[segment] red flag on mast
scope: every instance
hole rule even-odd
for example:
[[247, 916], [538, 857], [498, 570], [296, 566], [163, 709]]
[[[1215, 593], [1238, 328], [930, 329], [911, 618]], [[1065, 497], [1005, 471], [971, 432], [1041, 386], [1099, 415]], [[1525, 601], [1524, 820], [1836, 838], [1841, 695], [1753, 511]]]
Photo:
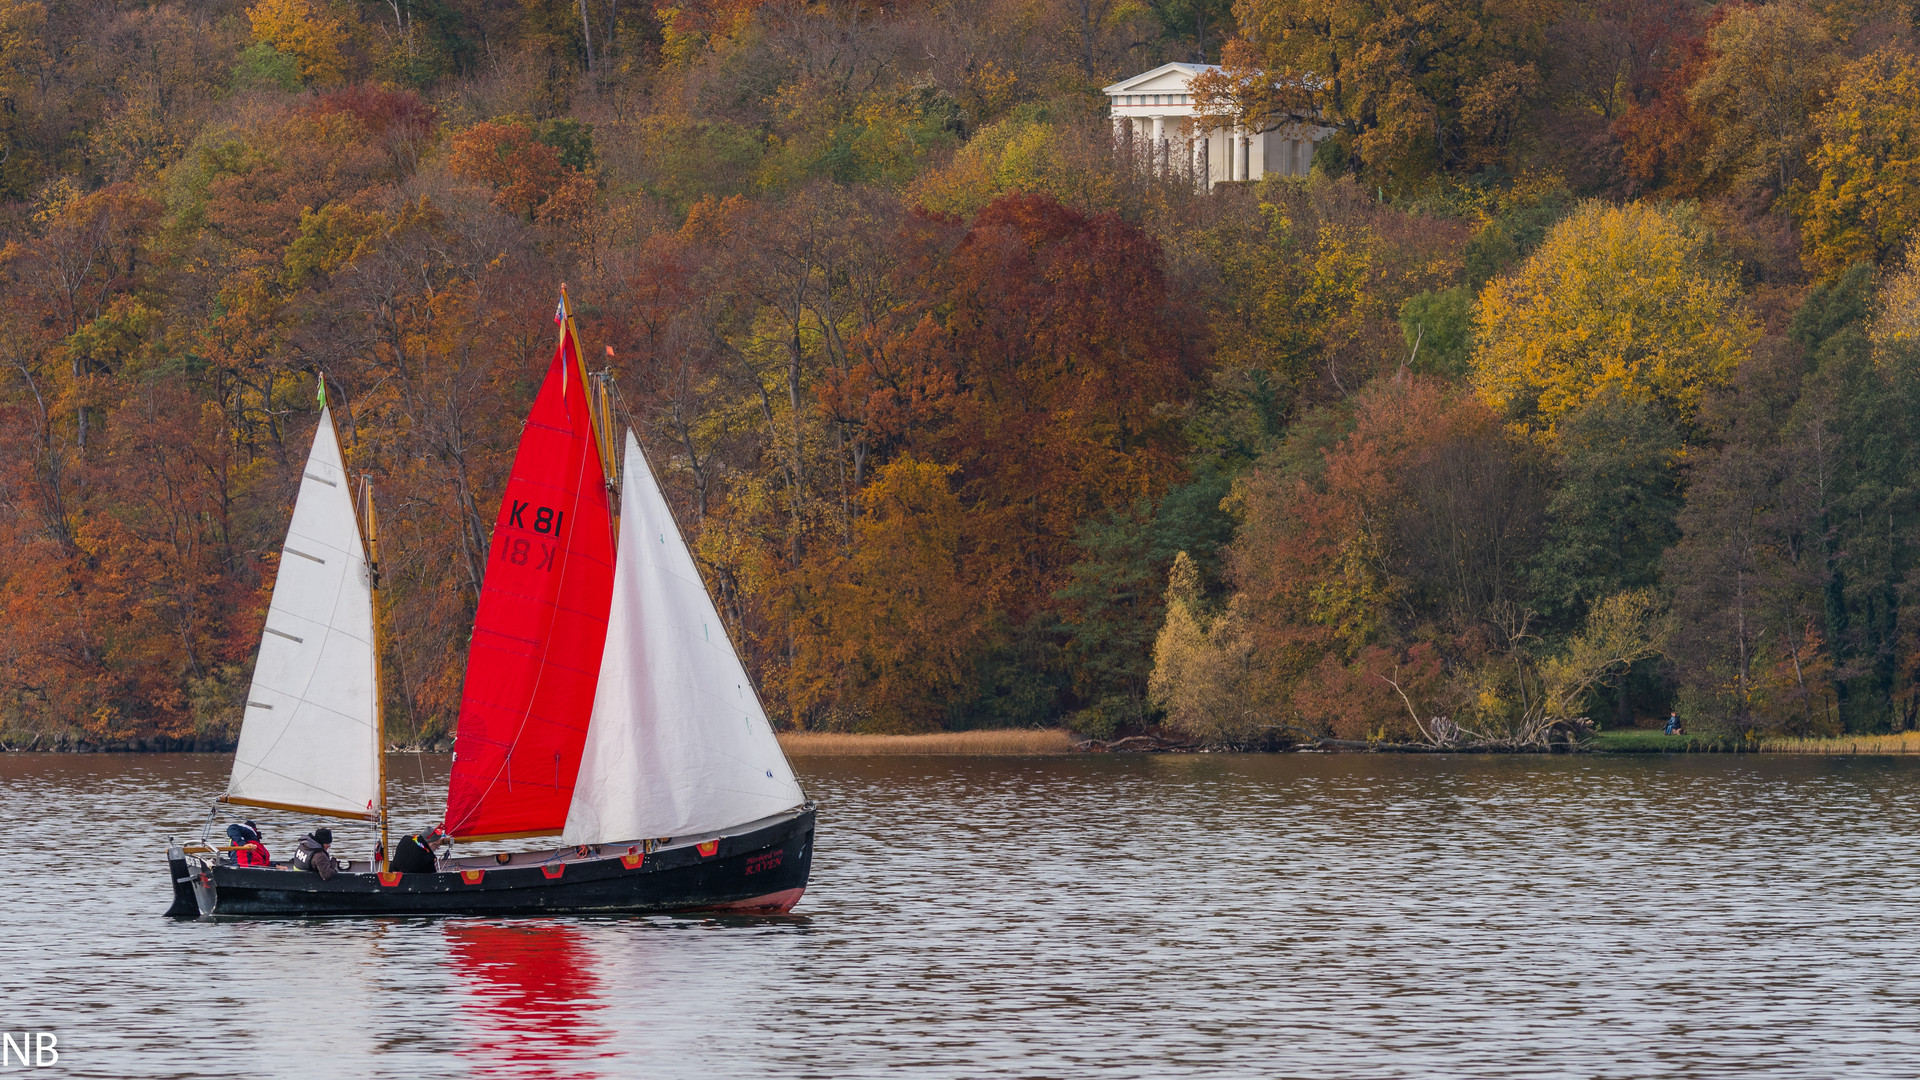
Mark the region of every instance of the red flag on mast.
[[563, 325], [561, 340], [524, 429], [497, 518], [469, 650], [444, 827], [451, 835], [464, 839], [559, 832], [565, 825], [595, 692], [611, 596], [614, 560], [606, 489], [587, 395], [573, 368], [579, 363], [570, 326]]

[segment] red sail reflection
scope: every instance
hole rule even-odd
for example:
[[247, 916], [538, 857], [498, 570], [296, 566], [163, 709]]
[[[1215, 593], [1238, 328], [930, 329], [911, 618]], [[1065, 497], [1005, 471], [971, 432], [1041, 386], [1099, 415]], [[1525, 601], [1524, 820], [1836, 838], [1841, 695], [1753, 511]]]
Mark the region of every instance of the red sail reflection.
[[598, 982], [584, 935], [567, 925], [534, 923], [495, 924], [446, 923], [450, 966], [462, 976], [472, 991], [466, 1003], [469, 1016], [462, 1053], [474, 1060], [476, 1077], [581, 1078], [600, 1075], [591, 1062], [608, 1056], [610, 1031], [593, 1020], [601, 1006]]

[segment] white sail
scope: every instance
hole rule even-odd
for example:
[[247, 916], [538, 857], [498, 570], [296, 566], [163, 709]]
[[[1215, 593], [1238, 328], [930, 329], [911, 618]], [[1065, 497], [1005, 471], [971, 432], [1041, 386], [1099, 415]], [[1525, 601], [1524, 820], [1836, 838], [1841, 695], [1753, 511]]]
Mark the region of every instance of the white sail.
[[637, 442], [630, 430], [626, 441], [621, 522], [610, 617], [593, 710], [562, 843], [588, 844], [713, 833], [798, 806], [805, 799]]
[[329, 414], [323, 409], [288, 531], [250, 689], [226, 799], [245, 803], [300, 808], [351, 816], [372, 816], [379, 796], [379, 751], [371, 584], [349, 484]]

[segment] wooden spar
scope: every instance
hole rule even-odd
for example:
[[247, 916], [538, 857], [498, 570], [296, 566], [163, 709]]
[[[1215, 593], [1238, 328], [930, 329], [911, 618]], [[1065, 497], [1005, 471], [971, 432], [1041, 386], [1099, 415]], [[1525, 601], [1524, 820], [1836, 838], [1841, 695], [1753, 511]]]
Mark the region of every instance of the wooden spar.
[[384, 695], [384, 666], [381, 659], [381, 588], [379, 576], [377, 516], [373, 494], [373, 484], [370, 474], [363, 477], [363, 505], [364, 531], [373, 617], [373, 658], [375, 691], [376, 741], [378, 768], [379, 858], [374, 861], [384, 864], [389, 850], [388, 784], [385, 750]]
[[571, 342], [574, 362], [573, 370], [589, 408], [591, 421], [589, 425], [594, 434], [596, 454], [602, 467], [603, 477], [610, 477], [613, 471], [610, 465], [610, 450], [604, 437], [592, 383], [588, 378], [584, 363], [584, 354], [577, 335], [577, 330], [565, 284], [560, 285], [564, 318], [561, 330], [563, 340]]
[[223, 796], [214, 801], [222, 804], [281, 810], [318, 816], [357, 820], [373, 821], [378, 817], [378, 813], [350, 813], [337, 810], [319, 808], [298, 804], [286, 803], [233, 796]]
[[602, 446], [606, 448], [607, 458], [604, 463], [613, 505], [618, 506], [618, 487], [622, 474], [622, 463], [614, 434], [614, 418], [611, 394], [612, 374], [610, 369], [594, 380], [594, 398], [602, 441]]
[[590, 419], [589, 426], [593, 433], [596, 453], [602, 470], [603, 482], [609, 494], [609, 528], [616, 545], [618, 537], [618, 498], [615, 478], [618, 474], [604, 394], [595, 380], [589, 379], [584, 362], [584, 352], [581, 347], [566, 285], [562, 283], [560, 287], [563, 317], [561, 335], [563, 342], [571, 341], [574, 362], [573, 369], [588, 405]]
[[461, 843], [484, 842], [550, 836], [561, 836], [561, 830], [541, 829], [539, 830], [453, 836], [452, 840]]

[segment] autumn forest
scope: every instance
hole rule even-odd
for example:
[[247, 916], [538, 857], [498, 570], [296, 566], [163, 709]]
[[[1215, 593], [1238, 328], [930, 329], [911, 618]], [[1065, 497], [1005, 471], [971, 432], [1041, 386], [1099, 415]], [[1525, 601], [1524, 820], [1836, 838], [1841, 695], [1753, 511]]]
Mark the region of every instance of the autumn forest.
[[[1685, 724], [1731, 737], [1908, 730], [1920, 715], [1920, 265], [1920, 30], [1907, 3], [1653, 0], [301, 0], [0, 0], [0, 733], [9, 741], [228, 738], [236, 727], [323, 378], [352, 471], [373, 477], [382, 516], [386, 709], [396, 739], [449, 732], [504, 473], [552, 344], [558, 285], [568, 283], [589, 362], [648, 451], [776, 721], [799, 729], [880, 732], [1064, 725], [1094, 738], [1156, 726], [1216, 745], [1267, 746], [1310, 738], [1534, 744], [1571, 725]], [[1169, 61], [1213, 62], [1201, 106], [1253, 130], [1304, 117], [1329, 129], [1307, 175], [1200, 186], [1116, 141], [1101, 86]]]

